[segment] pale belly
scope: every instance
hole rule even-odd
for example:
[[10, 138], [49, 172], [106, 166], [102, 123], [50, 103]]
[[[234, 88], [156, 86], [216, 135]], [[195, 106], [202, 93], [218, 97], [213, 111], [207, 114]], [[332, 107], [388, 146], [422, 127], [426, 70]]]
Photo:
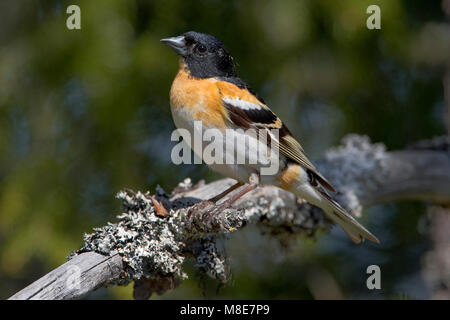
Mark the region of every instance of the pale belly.
[[209, 128], [198, 122], [194, 122], [190, 115], [179, 108], [176, 109], [172, 108], [172, 114], [175, 124], [178, 129], [184, 129], [188, 135], [184, 140], [194, 152], [199, 157], [213, 170], [220, 173], [225, 176], [229, 177], [244, 183], [248, 183], [249, 178], [252, 173], [257, 173], [260, 177], [261, 184], [277, 184], [277, 178], [286, 165], [284, 157], [272, 152], [267, 153], [266, 144], [260, 141], [255, 137], [251, 137], [241, 129], [234, 129], [220, 130]]

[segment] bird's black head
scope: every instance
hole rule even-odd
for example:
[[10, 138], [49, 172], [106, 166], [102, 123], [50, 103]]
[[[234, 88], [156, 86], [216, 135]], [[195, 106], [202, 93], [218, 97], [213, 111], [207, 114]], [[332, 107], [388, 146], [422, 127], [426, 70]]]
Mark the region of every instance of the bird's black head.
[[192, 76], [198, 78], [221, 77], [232, 77], [236, 76], [232, 57], [231, 57], [221, 41], [211, 35], [190, 31], [180, 36], [163, 39], [160, 40], [169, 46], [183, 58]]

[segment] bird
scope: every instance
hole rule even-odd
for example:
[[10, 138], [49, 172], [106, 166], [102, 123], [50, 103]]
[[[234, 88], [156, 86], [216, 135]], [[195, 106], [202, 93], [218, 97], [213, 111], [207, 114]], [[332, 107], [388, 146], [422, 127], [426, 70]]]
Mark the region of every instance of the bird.
[[[269, 108], [261, 97], [244, 81], [237, 76], [234, 60], [222, 42], [213, 35], [194, 31], [190, 31], [178, 36], [159, 40], [174, 50], [179, 57], [178, 70], [170, 88], [170, 104], [172, 116], [176, 127], [194, 134], [198, 128], [194, 123], [200, 123], [203, 130], [212, 129], [224, 133], [230, 133], [233, 138], [247, 138], [255, 140], [261, 132], [267, 132], [266, 140], [260, 139], [271, 152], [262, 154], [266, 162], [277, 162], [276, 170], [270, 174], [262, 174], [264, 167], [260, 162], [255, 164], [248, 161], [252, 156], [258, 158], [254, 147], [245, 147], [245, 161], [223, 161], [207, 163], [211, 169], [238, 181], [228, 189], [209, 200], [214, 204], [236, 189], [242, 188], [220, 205], [222, 209], [260, 185], [273, 185], [293, 193], [309, 203], [322, 209], [330, 220], [341, 227], [353, 242], [360, 243], [366, 239], [379, 244], [379, 239], [364, 227], [328, 193], [336, 191], [329, 181], [322, 175], [307, 157], [302, 146], [278, 116]], [[246, 132], [252, 129], [259, 133], [257, 137]], [[190, 140], [185, 142], [198, 154]], [[227, 138], [215, 142], [226, 144]]]

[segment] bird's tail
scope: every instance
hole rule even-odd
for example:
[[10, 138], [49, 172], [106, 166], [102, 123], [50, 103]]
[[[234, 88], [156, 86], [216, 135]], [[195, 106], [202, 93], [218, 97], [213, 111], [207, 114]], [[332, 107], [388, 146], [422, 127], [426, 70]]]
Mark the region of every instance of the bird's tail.
[[364, 227], [351, 215], [323, 190], [319, 184], [313, 185], [308, 183], [302, 183], [289, 190], [308, 202], [323, 209], [329, 218], [336, 224], [340, 225], [353, 242], [360, 243], [366, 238], [374, 242], [379, 243], [379, 240], [370, 232]]
[[376, 236], [375, 236], [364, 227], [333, 199], [326, 193], [320, 191], [316, 189], [320, 195], [323, 200], [321, 204], [321, 208], [325, 211], [328, 217], [335, 223], [340, 225], [353, 242], [358, 243], [362, 242], [366, 238], [371, 241], [378, 243], [380, 242]]

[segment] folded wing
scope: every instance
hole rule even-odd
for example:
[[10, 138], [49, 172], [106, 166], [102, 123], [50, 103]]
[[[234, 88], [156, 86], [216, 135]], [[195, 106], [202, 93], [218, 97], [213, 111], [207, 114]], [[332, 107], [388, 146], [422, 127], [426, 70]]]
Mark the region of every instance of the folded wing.
[[[223, 104], [227, 112], [228, 120], [238, 127], [244, 129], [264, 129], [269, 132], [271, 148], [278, 148], [281, 154], [305, 168], [322, 186], [333, 192], [336, 192], [332, 185], [322, 176], [306, 156], [302, 147], [298, 141], [294, 138], [289, 130], [275, 114], [263, 103], [261, 99], [254, 95], [251, 90], [248, 90], [248, 86], [241, 88], [234, 84], [226, 81], [219, 81], [217, 83]], [[278, 138], [270, 134], [271, 129], [278, 129]]]

